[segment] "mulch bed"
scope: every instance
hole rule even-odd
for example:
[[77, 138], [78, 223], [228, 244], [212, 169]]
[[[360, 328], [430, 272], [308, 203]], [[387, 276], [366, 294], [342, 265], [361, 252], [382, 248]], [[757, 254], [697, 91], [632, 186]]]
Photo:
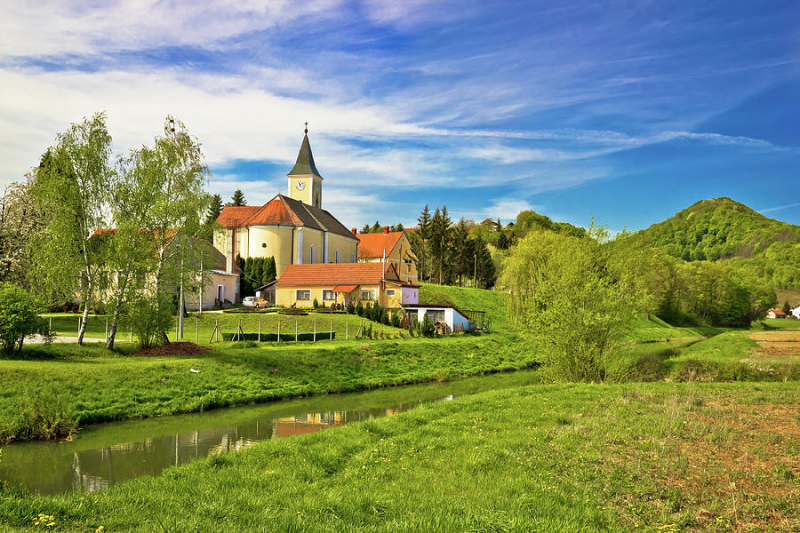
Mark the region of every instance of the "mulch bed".
[[152, 347], [138, 352], [134, 355], [145, 357], [166, 357], [175, 356], [198, 355], [211, 351], [211, 348], [200, 346], [194, 343], [188, 342], [173, 342], [167, 345]]

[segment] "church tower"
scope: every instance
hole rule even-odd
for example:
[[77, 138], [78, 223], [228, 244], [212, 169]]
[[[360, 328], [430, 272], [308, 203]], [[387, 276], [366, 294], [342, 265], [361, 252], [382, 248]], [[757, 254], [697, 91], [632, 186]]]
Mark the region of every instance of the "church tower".
[[306, 122], [305, 133], [295, 165], [288, 174], [289, 196], [293, 198], [313, 207], [322, 208], [322, 183], [323, 179], [319, 173], [315, 165], [313, 156], [308, 139], [308, 131]]

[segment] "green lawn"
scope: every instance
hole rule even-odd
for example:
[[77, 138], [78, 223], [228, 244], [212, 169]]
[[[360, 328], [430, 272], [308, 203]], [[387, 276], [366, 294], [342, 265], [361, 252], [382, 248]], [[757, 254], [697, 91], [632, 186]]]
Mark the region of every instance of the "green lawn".
[[10, 531], [45, 530], [31, 525], [38, 514], [52, 515], [56, 531], [161, 531], [296, 531], [443, 532], [482, 531], [796, 531], [800, 526], [800, 492], [796, 425], [800, 394], [795, 384], [656, 384], [531, 386], [431, 404], [394, 417], [358, 423], [309, 435], [261, 443], [251, 448], [175, 468], [156, 478], [141, 478], [98, 493], [41, 497], [0, 489], [0, 519]]
[[[199, 344], [210, 344], [216, 322], [219, 326], [221, 334], [227, 338], [236, 331], [240, 323], [243, 331], [248, 337], [256, 340], [260, 322], [263, 341], [270, 337], [273, 342], [277, 336], [279, 321], [281, 340], [293, 342], [296, 328], [300, 335], [312, 335], [316, 324], [318, 340], [329, 340], [331, 328], [336, 339], [353, 338], [358, 334], [360, 325], [364, 328], [372, 327], [373, 335], [391, 338], [400, 338], [408, 333], [404, 330], [383, 325], [354, 315], [323, 313], [312, 313], [306, 316], [292, 316], [273, 313], [245, 313], [241, 314], [211, 313], [206, 312], [201, 315], [193, 314], [184, 320], [184, 335], [182, 340], [193, 342], [197, 339]], [[59, 316], [53, 315], [52, 322], [53, 331], [58, 335], [77, 337], [78, 315]], [[99, 315], [90, 317], [87, 326], [86, 339], [105, 339], [106, 317]], [[120, 327], [117, 339], [126, 343], [130, 338], [130, 329], [124, 322]], [[175, 321], [168, 331], [169, 340], [176, 340]]]
[[0, 440], [42, 437], [40, 433], [30, 431], [48, 426], [50, 418], [74, 418], [79, 425], [104, 421], [198, 411], [210, 408], [312, 394], [358, 390], [529, 367], [537, 363], [537, 358], [523, 340], [511, 335], [483, 335], [430, 339], [416, 338], [397, 341], [329, 341], [317, 343], [223, 343], [207, 354], [195, 356], [149, 358], [126, 356], [106, 351], [101, 345], [60, 345], [28, 347], [25, 352], [34, 360], [0, 360]]

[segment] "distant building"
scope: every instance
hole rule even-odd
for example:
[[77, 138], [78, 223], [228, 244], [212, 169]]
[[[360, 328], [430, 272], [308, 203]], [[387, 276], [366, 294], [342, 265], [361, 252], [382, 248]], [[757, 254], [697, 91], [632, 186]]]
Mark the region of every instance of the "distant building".
[[399, 310], [402, 305], [418, 303], [418, 286], [402, 281], [393, 263], [356, 263], [358, 264], [289, 265], [280, 277], [275, 285], [277, 305], [286, 307], [311, 308], [315, 299], [321, 305], [330, 306], [336, 304], [378, 303], [382, 306], [391, 309]]
[[767, 318], [776, 319], [786, 319], [787, 315], [783, 310], [779, 309], [770, 309], [767, 314]]
[[405, 231], [390, 232], [389, 227], [385, 225], [383, 233], [359, 234], [360, 239], [358, 258], [361, 263], [390, 263], [395, 266], [401, 279], [409, 283], [417, 283], [416, 257], [412, 250], [408, 236]]

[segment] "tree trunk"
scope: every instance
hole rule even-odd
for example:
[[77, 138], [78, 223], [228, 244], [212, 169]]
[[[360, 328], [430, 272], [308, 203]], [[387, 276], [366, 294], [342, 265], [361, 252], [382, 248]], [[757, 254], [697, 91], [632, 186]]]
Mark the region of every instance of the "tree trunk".
[[85, 292], [85, 296], [82, 300], [84, 307], [78, 335], [78, 345], [82, 345], [84, 337], [88, 322], [88, 316], [89, 306], [91, 302], [91, 287], [90, 283], [87, 278], [87, 288]]
[[106, 345], [106, 350], [113, 350], [115, 341], [115, 336], [118, 328], [118, 324], [125, 292], [130, 274], [130, 264], [125, 268], [129, 271], [125, 273], [123, 277], [124, 280], [118, 288], [117, 298], [114, 311], [111, 325]]

